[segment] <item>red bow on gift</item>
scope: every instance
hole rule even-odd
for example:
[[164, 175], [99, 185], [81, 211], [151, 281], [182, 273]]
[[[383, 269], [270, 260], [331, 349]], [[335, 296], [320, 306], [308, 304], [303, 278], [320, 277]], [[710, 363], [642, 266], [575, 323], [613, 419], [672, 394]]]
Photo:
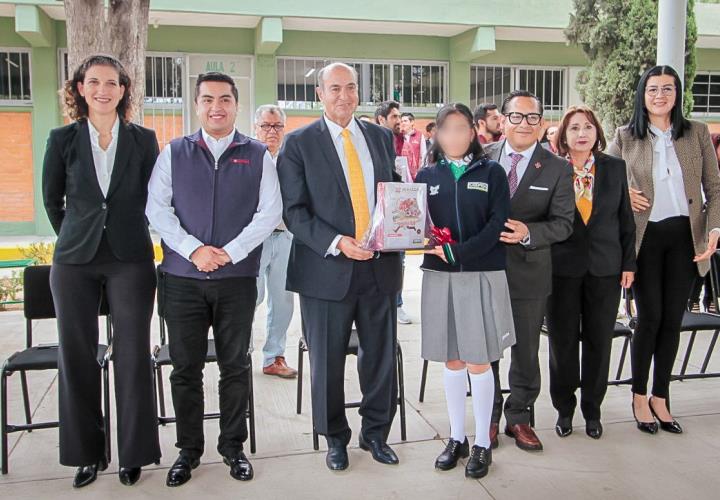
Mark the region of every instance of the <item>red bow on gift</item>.
[[455, 242], [448, 227], [441, 228], [434, 226], [431, 231], [431, 236], [433, 244], [437, 246], [441, 246], [447, 243], [450, 244]]

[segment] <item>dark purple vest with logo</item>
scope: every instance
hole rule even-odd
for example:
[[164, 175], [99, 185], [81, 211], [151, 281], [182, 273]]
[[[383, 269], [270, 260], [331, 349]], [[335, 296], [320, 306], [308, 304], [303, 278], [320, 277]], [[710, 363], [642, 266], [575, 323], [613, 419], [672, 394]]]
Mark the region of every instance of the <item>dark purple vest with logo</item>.
[[[216, 162], [199, 131], [194, 134], [171, 141], [172, 205], [182, 227], [189, 233], [205, 244], [221, 248], [235, 238], [251, 221], [257, 210], [263, 167], [263, 158], [266, 151], [266, 145], [236, 132], [232, 142]], [[219, 279], [241, 277], [257, 277], [259, 268], [262, 245], [252, 250], [245, 259], [235, 264], [230, 263], [211, 273], [199, 272], [194, 264], [168, 247], [163, 240], [162, 245], [164, 255], [160, 270], [176, 276], [199, 279]]]

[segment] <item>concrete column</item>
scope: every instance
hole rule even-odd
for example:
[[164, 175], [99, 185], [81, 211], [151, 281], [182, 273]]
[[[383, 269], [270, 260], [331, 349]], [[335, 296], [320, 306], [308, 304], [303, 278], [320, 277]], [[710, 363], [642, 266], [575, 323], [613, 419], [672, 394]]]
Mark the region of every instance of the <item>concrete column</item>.
[[668, 65], [673, 67], [677, 71], [680, 76], [681, 81], [684, 81], [685, 40], [686, 32], [687, 0], [659, 0], [658, 7], [658, 24], [657, 55], [656, 59], [658, 65]]

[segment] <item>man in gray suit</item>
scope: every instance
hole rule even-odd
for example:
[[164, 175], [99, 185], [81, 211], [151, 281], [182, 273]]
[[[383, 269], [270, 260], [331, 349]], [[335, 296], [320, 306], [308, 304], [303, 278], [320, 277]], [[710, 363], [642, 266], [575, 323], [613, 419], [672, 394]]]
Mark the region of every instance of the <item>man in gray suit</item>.
[[[575, 206], [572, 182], [572, 169], [568, 162], [551, 153], [539, 145], [538, 138], [544, 125], [542, 102], [530, 92], [514, 91], [503, 101], [502, 112], [505, 117], [505, 140], [484, 147], [488, 156], [502, 165], [507, 173], [512, 200], [510, 218], [506, 224], [507, 231], [501, 234], [501, 241], [507, 244], [507, 271], [517, 342], [512, 348], [509, 377], [510, 394], [505, 402], [506, 435], [514, 438], [519, 448], [532, 451], [542, 450], [542, 444], [530, 424], [530, 409], [539, 395], [541, 381], [538, 356], [539, 340], [547, 298], [552, 290], [551, 244], [566, 240], [572, 232]], [[500, 390], [499, 361], [492, 364], [496, 382], [496, 394], [491, 427], [491, 444], [496, 447], [503, 400]]]

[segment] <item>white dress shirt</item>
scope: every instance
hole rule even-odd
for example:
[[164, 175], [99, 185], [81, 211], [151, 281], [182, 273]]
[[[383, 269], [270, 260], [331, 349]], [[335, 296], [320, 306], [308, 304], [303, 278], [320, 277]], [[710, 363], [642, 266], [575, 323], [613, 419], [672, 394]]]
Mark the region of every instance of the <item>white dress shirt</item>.
[[[172, 203], [173, 194], [171, 169], [172, 165], [170, 144], [167, 144], [158, 157], [149, 184], [148, 200], [146, 210], [146, 214], [151, 225], [159, 234], [167, 246], [188, 260], [194, 251], [209, 242], [203, 242], [187, 232], [176, 215]], [[240, 262], [253, 250], [260, 245], [282, 220], [282, 202], [275, 163], [267, 151], [263, 158], [263, 168], [259, 191], [259, 200], [257, 210], [250, 223], [232, 240], [222, 248], [230, 257], [233, 264]], [[202, 135], [216, 162], [231, 143], [235, 133], [219, 139], [214, 139], [202, 129]]]
[[[273, 156], [268, 149], [268, 153], [270, 153], [273, 162], [276, 167], [277, 167], [277, 161], [279, 153], [279, 147], [278, 149]], [[287, 227], [283, 221], [281, 220], [280, 224], [278, 225], [277, 229], [284, 231], [287, 231]]]
[[103, 150], [99, 142], [99, 138], [100, 134], [89, 119], [87, 120], [89, 132], [94, 165], [98, 183], [103, 194], [106, 198], [114, 166], [116, 154], [120, 121], [117, 115], [111, 131], [112, 139], [106, 150]]
[[537, 142], [535, 143], [529, 148], [523, 151], [515, 151], [507, 140], [505, 143], [499, 162], [508, 176], [511, 168], [512, 160], [510, 156], [513, 152], [521, 155], [524, 157], [518, 163], [516, 168], [518, 184], [519, 185], [528, 166], [531, 158], [537, 146]]
[[[346, 128], [350, 131], [350, 138], [355, 148], [359, 158], [363, 172], [366, 189], [366, 194], [371, 221], [375, 205], [375, 188], [374, 167], [369, 149], [366, 140], [355, 119], [352, 119]], [[333, 122], [326, 115], [322, 115], [324, 119], [329, 131], [341, 163], [348, 187], [350, 190], [348, 166], [345, 155], [342, 134], [344, 128]], [[336, 247], [343, 235], [338, 234], [333, 241], [328, 249], [327, 254], [337, 256], [340, 252]]]
[[652, 138], [653, 148], [653, 174], [654, 196], [649, 221], [656, 222], [672, 217], [681, 216], [689, 216], [689, 209], [686, 197], [681, 167], [676, 152], [672, 138], [672, 126], [665, 133], [653, 125], [649, 125], [650, 131], [654, 134]]

